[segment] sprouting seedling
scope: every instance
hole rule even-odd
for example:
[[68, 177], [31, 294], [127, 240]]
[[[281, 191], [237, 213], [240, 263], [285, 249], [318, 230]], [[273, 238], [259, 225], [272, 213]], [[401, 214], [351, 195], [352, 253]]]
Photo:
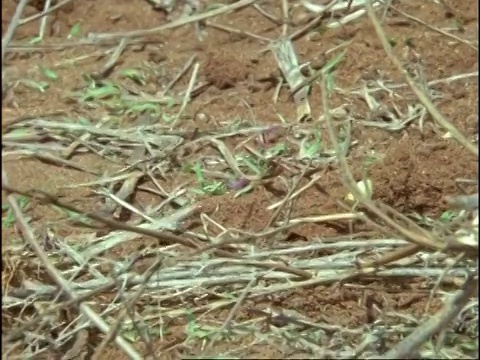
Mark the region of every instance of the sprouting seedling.
[[250, 122], [250, 121], [240, 118], [234, 117], [236, 118], [231, 119], [231, 122], [229, 126], [229, 130], [231, 131], [235, 131], [248, 128], [255, 125]]
[[127, 109], [126, 114], [129, 115], [141, 114], [142, 113], [158, 114], [160, 113], [160, 109], [159, 105], [151, 102], [139, 101], [140, 102], [132, 101], [128, 101], [124, 103]]
[[219, 181], [208, 182], [205, 178], [203, 170], [199, 163], [195, 163], [192, 168], [196, 176], [197, 181], [201, 187], [198, 189], [194, 188], [190, 190], [196, 194], [203, 195], [209, 194], [212, 195], [219, 195], [225, 193], [225, 185], [223, 182]]
[[79, 23], [75, 23], [70, 30], [69, 34], [67, 38], [70, 39], [75, 37], [79, 37], [81, 34], [81, 24]]
[[203, 184], [205, 181], [205, 176], [204, 176], [202, 168], [199, 163], [195, 163], [192, 167], [193, 172], [194, 172], [197, 179], [197, 181], [199, 184]]
[[239, 160], [239, 164], [243, 164], [249, 168], [253, 173], [259, 177], [263, 177], [266, 173], [267, 171], [266, 167], [262, 162], [261, 160], [253, 159], [253, 158], [249, 156], [245, 156], [243, 157], [239, 157], [238, 162]]
[[214, 181], [210, 183], [205, 182], [202, 184], [200, 189], [192, 189], [193, 192], [202, 195], [210, 194], [211, 195], [220, 195], [225, 193], [225, 187], [223, 182], [219, 181]]
[[168, 124], [172, 122], [174, 120], [174, 116], [164, 113], [162, 114], [161, 115], [161, 120], [166, 123]]
[[[2, 228], [8, 228], [12, 226], [15, 222], [15, 218], [13, 212], [11, 208], [8, 204], [2, 204], [2, 213], [6, 211], [6, 215], [2, 217]], [[21, 210], [24, 210], [28, 204], [28, 198], [24, 196], [19, 196], [17, 199], [18, 204]]]
[[435, 224], [435, 220], [430, 217], [429, 216], [420, 214], [416, 212], [413, 212], [407, 215], [407, 216], [412, 219], [416, 221], [418, 225], [424, 226], [427, 227], [431, 227]]
[[188, 162], [184, 162], [181, 167], [181, 171], [184, 173], [190, 173], [194, 172], [194, 165]]
[[452, 221], [457, 215], [458, 217], [458, 212], [451, 210], [447, 210], [442, 213], [439, 218], [439, 222], [444, 223], [448, 223]]
[[42, 81], [38, 82], [32, 80], [24, 79], [22, 80], [21, 80], [18, 82], [32, 89], [38, 90], [39, 92], [44, 93], [48, 88], [50, 83]]
[[326, 87], [328, 92], [329, 92], [335, 88], [335, 84], [333, 71], [338, 64], [342, 61], [346, 52], [345, 50], [335, 56], [326, 63], [322, 68], [320, 72], [326, 81]]
[[81, 116], [77, 119], [77, 120], [79, 124], [89, 126], [91, 125], [91, 123], [89, 119], [85, 117]]
[[143, 73], [140, 70], [136, 69], [125, 69], [121, 71], [121, 76], [132, 80], [141, 85], [145, 85], [145, 77]]
[[43, 37], [37, 36], [30, 39], [28, 43], [31, 45], [39, 44], [42, 40], [42, 38]]
[[46, 67], [41, 66], [40, 68], [42, 72], [43, 75], [49, 80], [58, 80], [58, 74], [54, 71]]
[[59, 213], [66, 216], [69, 220], [73, 222], [87, 224], [91, 224], [90, 220], [86, 215], [80, 214], [76, 212], [57, 206], [54, 205], [53, 208]]
[[396, 38], [394, 38], [392, 37], [388, 39], [388, 41], [391, 47], [395, 47], [396, 46], [398, 42]]
[[329, 93], [335, 89], [335, 81], [333, 73], [327, 73], [329, 74], [325, 74], [324, 77], [325, 79], [327, 92]]
[[265, 159], [271, 159], [276, 157], [280, 155], [285, 152], [286, 148], [286, 145], [283, 143], [278, 143], [271, 147], [266, 150], [264, 154]]
[[343, 59], [346, 53], [346, 50], [343, 50], [343, 51], [335, 56], [331, 59], [323, 66], [321, 70], [323, 74], [324, 75], [325, 75], [332, 72], [335, 68]]
[[122, 332], [121, 335], [126, 339], [132, 342], [137, 342], [140, 337], [137, 332], [135, 327], [131, 326], [124, 326], [124, 328], [122, 328]]
[[413, 48], [415, 47], [414, 43], [414, 39], [411, 37], [407, 37], [404, 42], [406, 46], [411, 47], [409, 48]]
[[186, 327], [186, 331], [187, 339], [199, 339], [202, 343], [201, 348], [203, 351], [208, 339], [216, 332], [212, 329], [207, 329], [197, 322], [193, 313], [189, 311], [186, 316], [188, 323]]
[[174, 107], [174, 106], [179, 104], [179, 100], [173, 97], [167, 97], [166, 100], [167, 100], [166, 105], [167, 108], [170, 109]]
[[363, 164], [364, 167], [368, 167], [372, 165], [378, 161], [382, 158], [382, 155], [378, 153], [373, 150], [371, 150], [364, 159]]
[[9, 132], [7, 136], [8, 136], [8, 140], [18, 140], [23, 138], [27, 136], [30, 136], [35, 134], [35, 132], [33, 129], [29, 128], [18, 128]]
[[459, 211], [448, 210], [446, 211], [445, 211], [439, 216], [437, 220], [433, 218], [426, 215], [415, 212], [410, 213], [408, 216], [416, 221], [420, 225], [431, 227], [435, 225], [437, 223], [446, 224], [450, 222], [456, 218], [459, 214]]
[[86, 91], [82, 98], [84, 102], [85, 101], [100, 100], [104, 100], [120, 94], [119, 88], [111, 83], [106, 82], [100, 85], [96, 84], [91, 88]]
[[317, 128], [314, 132], [314, 137], [313, 141], [310, 141], [306, 138], [302, 139], [300, 144], [299, 159], [312, 159], [316, 157], [320, 152], [323, 147], [322, 137], [320, 132]]

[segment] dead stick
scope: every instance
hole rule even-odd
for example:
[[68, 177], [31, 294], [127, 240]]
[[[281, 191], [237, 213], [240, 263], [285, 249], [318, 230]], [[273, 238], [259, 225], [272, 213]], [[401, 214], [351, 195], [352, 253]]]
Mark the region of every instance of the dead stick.
[[[39, 244], [34, 235], [33, 231], [28, 224], [14, 196], [11, 192], [7, 197], [7, 201], [11, 208], [15, 218], [24, 238], [34, 251], [53, 281], [72, 299], [77, 296], [66, 279], [64, 279], [60, 273], [49, 260], [47, 255]], [[105, 333], [109, 333], [109, 326], [104, 320], [87, 305], [81, 302], [79, 306], [80, 311], [101, 331]], [[142, 356], [124, 339], [122, 337], [116, 336], [115, 341], [120, 348], [132, 359], [142, 360]], [[8, 186], [8, 178], [2, 163], [2, 186], [5, 190]]]
[[138, 30], [120, 33], [109, 33], [89, 34], [92, 38], [100, 40], [106, 39], [123, 38], [139, 37], [158, 33], [162, 31], [172, 29], [203, 20], [220, 15], [221, 14], [232, 11], [237, 10], [250, 5], [257, 0], [242, 0], [233, 4], [209, 11], [202, 14], [195, 15], [186, 17], [155, 28], [144, 30]]
[[2, 39], [2, 45], [1, 54], [2, 58], [1, 60], [2, 68], [4, 62], [6, 51], [7, 48], [19, 23], [21, 14], [22, 14], [24, 8], [27, 4], [29, 0], [21, 0], [17, 6], [17, 7], [10, 23], [5, 34], [5, 35]]

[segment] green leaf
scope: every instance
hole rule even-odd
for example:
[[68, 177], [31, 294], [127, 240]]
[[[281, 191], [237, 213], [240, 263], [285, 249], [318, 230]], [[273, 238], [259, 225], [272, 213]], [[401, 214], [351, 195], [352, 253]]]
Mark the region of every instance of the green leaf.
[[260, 165], [251, 160], [249, 156], [246, 156], [241, 159], [244, 164], [257, 175], [262, 175], [264, 172]]
[[77, 213], [67, 209], [57, 206], [54, 205], [53, 207], [55, 210], [61, 214], [66, 215], [69, 220], [76, 222], [87, 224], [91, 224], [90, 220], [86, 215]]
[[203, 186], [203, 188], [204, 192], [213, 195], [220, 195], [225, 193], [225, 186], [223, 182], [219, 181], [215, 181], [215, 182]]
[[281, 143], [280, 143], [268, 148], [265, 152], [265, 157], [268, 159], [273, 158], [285, 152], [286, 148], [285, 144]]
[[395, 47], [396, 46], [398, 41], [395, 38], [391, 37], [393, 38], [389, 38], [388, 41], [391, 47]]
[[24, 79], [20, 81], [21, 83], [30, 88], [37, 90], [42, 93], [44, 93], [49, 86], [50, 85], [46, 82], [38, 82]]
[[78, 123], [82, 125], [88, 126], [92, 124], [91, 123], [90, 120], [86, 118], [81, 116], [81, 117], [78, 118]]
[[81, 24], [79, 23], [77, 23], [73, 25], [69, 33], [68, 38], [69, 39], [74, 38], [72, 37], [77, 37], [81, 35]]
[[112, 84], [107, 83], [105, 86], [96, 87], [88, 90], [83, 97], [83, 101], [102, 100], [107, 99], [120, 94], [120, 90], [115, 86]]
[[11, 131], [8, 134], [9, 139], [21, 138], [27, 135], [31, 135], [35, 134], [35, 132], [28, 128], [19, 128]]
[[193, 165], [192, 169], [196, 175], [197, 181], [199, 184], [203, 184], [205, 180], [204, 176], [203, 171], [200, 164], [198, 162]]
[[[12, 226], [15, 222], [15, 217], [9, 205], [10, 204], [2, 204], [2, 211], [7, 211], [6, 215], [2, 217], [2, 228], [8, 228]], [[28, 204], [28, 198], [24, 196], [18, 196], [17, 198], [17, 202], [21, 210], [24, 210]]]
[[308, 142], [307, 139], [303, 139], [300, 144], [300, 151], [299, 155], [300, 159], [309, 159], [313, 157], [318, 153], [319, 149], [318, 145], [315, 143]]
[[52, 80], [57, 80], [58, 78], [58, 77], [57, 73], [50, 69], [46, 67], [41, 66], [40, 68], [41, 68], [43, 74], [47, 79]]
[[331, 59], [322, 67], [322, 71], [324, 75], [331, 73], [331, 72], [343, 59], [346, 53], [346, 50], [343, 51], [335, 56]]
[[144, 76], [142, 72], [140, 70], [136, 69], [125, 69], [120, 72], [121, 76], [128, 78], [140, 84], [141, 85], [145, 85]]
[[457, 215], [454, 211], [448, 210], [440, 214], [439, 221], [443, 223], [447, 223], [453, 220], [453, 218]]
[[42, 37], [38, 36], [35, 37], [30, 40], [29, 39], [29, 44], [34, 45], [40, 43], [42, 41]]
[[158, 114], [160, 111], [160, 107], [156, 104], [149, 102], [131, 102], [124, 105], [129, 109], [126, 112], [127, 115], [145, 113], [149, 113]]

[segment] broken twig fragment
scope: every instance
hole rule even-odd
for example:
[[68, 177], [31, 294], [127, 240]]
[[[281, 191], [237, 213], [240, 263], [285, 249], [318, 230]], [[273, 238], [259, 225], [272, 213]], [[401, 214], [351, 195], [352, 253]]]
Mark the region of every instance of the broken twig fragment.
[[[309, 120], [311, 119], [311, 109], [308, 99], [308, 95], [310, 87], [306, 82], [306, 78], [302, 75], [296, 54], [292, 43], [289, 39], [283, 38], [272, 44], [271, 50], [273, 51], [274, 55], [282, 74], [289, 86], [296, 105], [297, 115], [297, 121], [299, 122]], [[300, 86], [303, 82], [304, 86]]]

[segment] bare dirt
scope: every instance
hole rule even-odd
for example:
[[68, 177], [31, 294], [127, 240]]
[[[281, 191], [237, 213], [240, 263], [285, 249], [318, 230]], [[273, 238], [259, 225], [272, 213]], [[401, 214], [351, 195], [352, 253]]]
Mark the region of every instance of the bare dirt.
[[[290, 123], [295, 121], [295, 105], [287, 91], [282, 91], [276, 103], [272, 101], [276, 86], [264, 80], [278, 73], [272, 53], [262, 51], [267, 44], [255, 39], [207, 27], [203, 41], [199, 41], [192, 24], [149, 36], [150, 44], [128, 48], [121, 56], [119, 68], [150, 66], [162, 67], [161, 75], [148, 78], [141, 90], [153, 95], [173, 79], [193, 55], [200, 62], [198, 82], [211, 84], [193, 97], [178, 125], [178, 130], [190, 132], [219, 131], [228, 122], [244, 118], [259, 126], [279, 124], [279, 114]], [[398, 132], [366, 126], [360, 122], [352, 122], [352, 139], [356, 141], [347, 159], [358, 182], [366, 173], [374, 185], [373, 199], [386, 203], [405, 215], [419, 214], [424, 217], [436, 218], [448, 209], [443, 200], [445, 196], [459, 193], [456, 179], [475, 179], [478, 171], [476, 158], [450, 138], [441, 138], [445, 133], [426, 114], [422, 128], [417, 120]], [[342, 285], [315, 285], [249, 299], [235, 319], [241, 321], [258, 318], [258, 311], [273, 307], [297, 310], [310, 319], [348, 328], [357, 327], [376, 321], [369, 314], [367, 303], [374, 302], [381, 312], [396, 312], [415, 318], [424, 316], [431, 289], [423, 279], [410, 278], [384, 281], [374, 277], [357, 282], [353, 281]], [[106, 108], [88, 109], [65, 99], [65, 94], [85, 87], [84, 75], [98, 72], [108, 59], [102, 56], [82, 57], [114, 46], [74, 46], [63, 49], [26, 50], [20, 46], [36, 36], [41, 22], [37, 20], [19, 27], [4, 67], [10, 84], [21, 78], [41, 80], [37, 65], [55, 68], [59, 78], [43, 93], [21, 85], [10, 91], [2, 103], [2, 117], [4, 125], [21, 117], [62, 112], [71, 116], [86, 116], [94, 122], [109, 114]], [[315, 36], [305, 36], [294, 42], [299, 61], [323, 64], [333, 56], [330, 50], [348, 41], [344, 58], [335, 71], [335, 82], [345, 95], [338, 93], [331, 95], [331, 107], [343, 105], [355, 119], [383, 121], [373, 116], [361, 96], [351, 92], [377, 79], [403, 85], [404, 80], [386, 56], [368, 18], [363, 17], [338, 29], [317, 28]], [[477, 50], [432, 30], [391, 10], [386, 17], [384, 27], [399, 58], [421, 73], [426, 82], [478, 71]], [[157, 27], [170, 21], [165, 13], [153, 10], [147, 1], [116, 0], [86, 1], [72, 3], [49, 16], [44, 44], [64, 43], [69, 32], [76, 23], [80, 23], [82, 33], [120, 32]], [[257, 186], [251, 192], [234, 199], [234, 192], [199, 198], [200, 209], [224, 228], [253, 232], [263, 230], [272, 216], [267, 207], [283, 198], [287, 191], [284, 183], [275, 177], [265, 186]], [[3, 158], [10, 184], [22, 189], [40, 189], [55, 193], [61, 188], [63, 199], [85, 210], [96, 210], [102, 202], [87, 188], [64, 190], [63, 186], [95, 180], [95, 175], [30, 159]], [[163, 351], [162, 358], [211, 354], [231, 354], [247, 358], [303, 357], [286, 343], [283, 347], [260, 342], [249, 334], [221, 340], [206, 352], [202, 338], [185, 341], [184, 318], [171, 320], [169, 331], [162, 340], [154, 340], [155, 347]], [[477, 40], [477, 4], [472, 1], [445, 1], [446, 5], [408, 0], [392, 3], [406, 13], [467, 40]], [[442, 113], [471, 140], [477, 137], [477, 75], [459, 80], [430, 85], [435, 93], [434, 102]], [[291, 219], [342, 212], [336, 199], [343, 199], [346, 193], [338, 166], [330, 165], [322, 169], [319, 183], [301, 194], [291, 209]], [[300, 224], [282, 238], [285, 246], [302, 244], [320, 238], [369, 236], [379, 238], [387, 236], [364, 224], [354, 224], [353, 233], [346, 222]], [[280, 35], [282, 29], [250, 7], [212, 21], [273, 39]], [[50, 207], [33, 202], [25, 209], [36, 225], [57, 220], [58, 237], [85, 231], [73, 225], [61, 222], [62, 216]], [[401, 87], [391, 96], [385, 91], [372, 92], [372, 96], [392, 112], [406, 113], [409, 105], [417, 102], [408, 87]], [[176, 169], [158, 180], [168, 193], [184, 182], [196, 183], [195, 176]], [[71, 158], [77, 163], [101, 173], [115, 168], [111, 163], [92, 154], [80, 155]], [[197, 149], [195, 144], [187, 145], [177, 157], [180, 162], [191, 162], [212, 153], [210, 149]], [[323, 113], [320, 86], [313, 86], [310, 98], [314, 119]], [[15, 0], [4, 0], [2, 4], [2, 34], [6, 28], [17, 4]], [[2, 245], [18, 241], [20, 235], [16, 227], [2, 227]], [[159, 197], [139, 191], [134, 202], [146, 206], [158, 203]], [[224, 309], [210, 312], [205, 318], [220, 327], [228, 312]], [[111, 344], [102, 355], [104, 359], [125, 358], [124, 353]], [[262, 8], [281, 19], [281, 9], [277, 1], [266, 1]], [[94, 349], [103, 339], [93, 328], [89, 335], [89, 348]], [[290, 134], [280, 132], [271, 139], [272, 143], [288, 143]], [[435, 297], [427, 310], [432, 314], [443, 305], [441, 297]], [[179, 81], [172, 90], [181, 91], [187, 87], [189, 75]], [[201, 229], [200, 216], [190, 218], [190, 230]], [[22, 18], [37, 14], [41, 6], [28, 6]], [[301, 171], [300, 167], [282, 171], [282, 176], [292, 178]], [[140, 244], [115, 250], [121, 255], [135, 250]], [[232, 149], [245, 139], [227, 139], [226, 144]], [[57, 66], [74, 58], [79, 59], [75, 66]], [[125, 127], [138, 119], [125, 117]], [[366, 161], [374, 153], [377, 159], [367, 166]], [[110, 77], [117, 82], [120, 78], [115, 69]], [[302, 21], [302, 11], [296, 9], [298, 21]], [[144, 351], [144, 345], [138, 342], [137, 350]], [[290, 26], [291, 33], [302, 25]], [[51, 356], [56, 359], [61, 350]]]

